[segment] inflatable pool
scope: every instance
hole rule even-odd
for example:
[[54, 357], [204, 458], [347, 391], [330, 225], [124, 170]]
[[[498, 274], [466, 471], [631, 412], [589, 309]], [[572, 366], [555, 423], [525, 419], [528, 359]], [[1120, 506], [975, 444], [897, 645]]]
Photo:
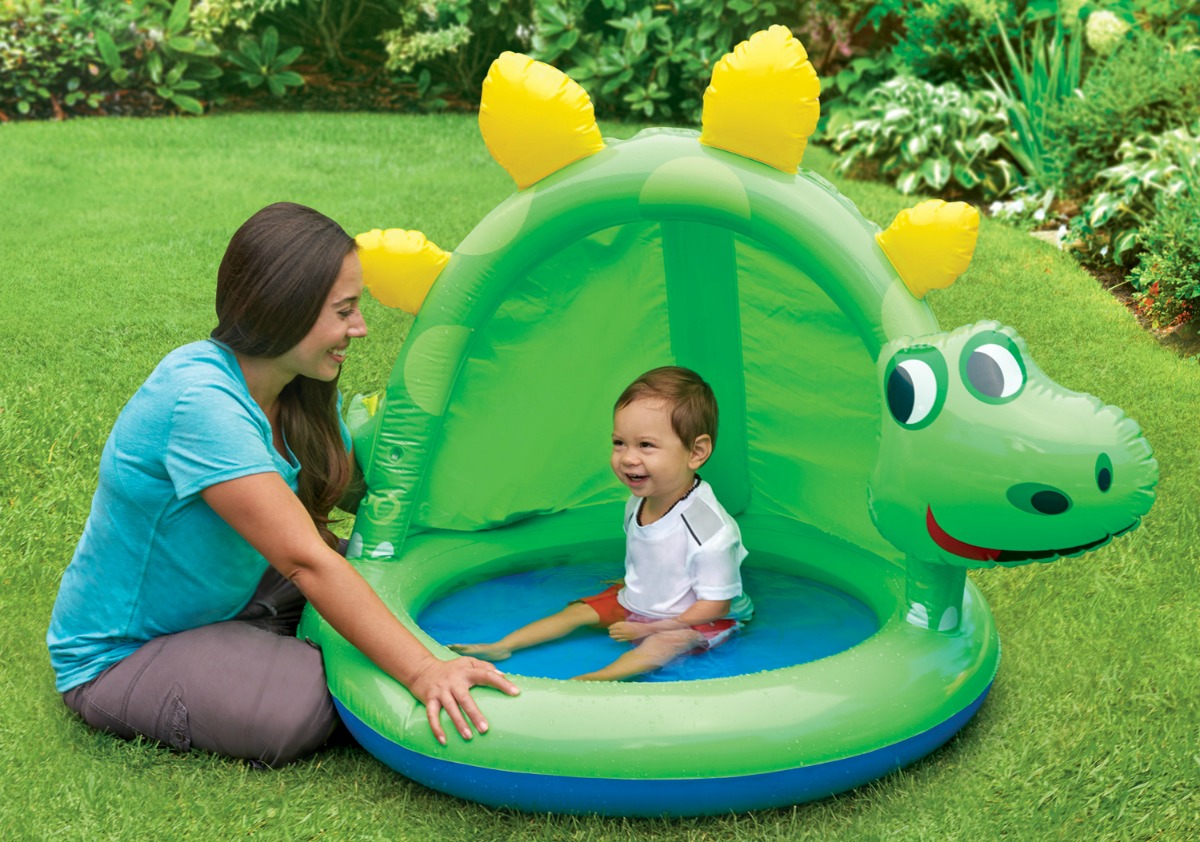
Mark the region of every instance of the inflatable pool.
[[719, 447], [703, 474], [740, 526], [750, 555], [744, 563], [811, 579], [864, 603], [879, 628], [858, 644], [819, 660], [746, 675], [678, 682], [587, 683], [514, 675], [522, 695], [476, 692], [492, 728], [475, 740], [438, 745], [417, 702], [310, 611], [299, 632], [322, 646], [332, 695], [349, 730], [379, 760], [432, 788], [482, 803], [531, 811], [641, 815], [713, 814], [793, 804], [851, 788], [915, 761], [945, 742], [979, 710], [997, 673], [1000, 645], [991, 612], [966, 569], [1051, 561], [1095, 549], [1136, 526], [1152, 504], [1158, 468], [1138, 427], [1118, 410], [1049, 381], [1012, 330], [989, 321], [941, 333], [924, 297], [967, 270], [979, 218], [967, 205], [929, 202], [903, 212], [882, 232], [821, 177], [798, 166], [817, 114], [817, 82], [803, 49], [782, 26], [755, 35], [718, 64], [705, 100], [703, 131], [649, 129], [626, 141], [603, 141], [583, 90], [557, 71], [514, 53], [500, 57], [485, 84], [480, 122], [486, 145], [519, 187], [448, 255], [416, 232], [374, 231], [359, 237], [367, 282], [376, 298], [420, 311], [373, 414], [355, 433], [369, 491], [358, 513], [348, 555], [401, 619], [442, 658], [455, 657], [412, 620], [437, 598], [494, 577], [622, 552], [621, 511], [625, 493], [607, 468], [612, 399], [645, 369], [674, 362], [702, 372], [722, 406]]

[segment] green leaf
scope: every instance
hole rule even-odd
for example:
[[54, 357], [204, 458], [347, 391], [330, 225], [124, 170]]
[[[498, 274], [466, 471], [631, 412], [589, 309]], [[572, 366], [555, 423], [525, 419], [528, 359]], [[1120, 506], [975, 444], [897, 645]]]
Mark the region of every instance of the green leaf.
[[1130, 252], [1136, 249], [1138, 242], [1138, 233], [1137, 229], [1130, 229], [1122, 232], [1115, 237], [1112, 242], [1113, 248], [1113, 262], [1119, 265], [1124, 263], [1124, 257]]
[[177, 0], [173, 8], [166, 24], [166, 31], [168, 35], [176, 35], [185, 29], [189, 21], [191, 0]]
[[286, 91], [285, 85], [279, 80], [277, 76], [273, 75], [267, 78], [267, 84], [273, 96], [282, 97]]
[[896, 187], [902, 194], [908, 194], [914, 191], [920, 182], [920, 173], [909, 171], [896, 180]]
[[276, 66], [282, 68], [292, 63], [299, 58], [303, 51], [302, 47], [298, 46], [294, 46], [286, 50], [278, 55], [275, 62]]
[[956, 164], [953, 168], [954, 179], [964, 188], [969, 190], [975, 187], [981, 182], [981, 178], [968, 166], [961, 164]]
[[278, 48], [279, 41], [278, 36], [278, 32], [274, 26], [268, 26], [263, 34], [262, 41], [262, 64], [269, 67], [274, 61]]
[[194, 38], [185, 36], [173, 36], [166, 39], [165, 44], [173, 50], [185, 53], [191, 53], [195, 51], [198, 45], [198, 41]]
[[162, 57], [159, 52], [152, 52], [147, 60], [146, 64], [149, 75], [152, 82], [157, 85], [161, 84], [163, 80], [163, 68]]
[[121, 68], [122, 64], [118, 50], [112, 37], [107, 31], [101, 30], [97, 30], [94, 34], [96, 45], [105, 64], [112, 70], [116, 70]]
[[924, 161], [919, 170], [920, 174], [928, 184], [936, 190], [942, 189], [950, 178], [951, 172], [951, 166], [945, 158], [931, 158]]
[[300, 86], [304, 84], [305, 80], [300, 74], [293, 71], [282, 71], [275, 75], [284, 85], [291, 86]]
[[249, 57], [241, 53], [230, 52], [226, 54], [227, 60], [249, 72], [257, 72], [259, 65]]
[[172, 99], [173, 103], [182, 110], [194, 114], [199, 115], [203, 113], [203, 106], [199, 101], [186, 95], [176, 94]]
[[192, 78], [204, 80], [212, 80], [219, 79], [223, 74], [223, 70], [219, 67], [211, 63], [204, 61], [189, 64], [190, 75]]
[[180, 61], [173, 66], [166, 76], [164, 81], [167, 86], [174, 86], [182, 79], [187, 68], [187, 61]]

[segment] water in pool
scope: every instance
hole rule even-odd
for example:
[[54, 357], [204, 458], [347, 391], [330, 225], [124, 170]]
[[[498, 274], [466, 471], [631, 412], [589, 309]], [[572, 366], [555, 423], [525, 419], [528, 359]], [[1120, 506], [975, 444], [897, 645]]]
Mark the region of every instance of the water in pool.
[[[756, 608], [753, 620], [729, 641], [710, 652], [686, 656], [641, 679], [645, 681], [673, 681], [717, 678], [785, 667], [816, 660], [851, 648], [876, 632], [879, 624], [869, 607], [844, 592], [809, 579], [748, 566], [743, 568], [743, 583]], [[417, 619], [422, 629], [442, 644], [496, 641], [509, 631], [557, 610], [571, 600], [601, 591], [608, 582], [621, 577], [621, 565], [606, 561], [589, 561], [503, 576], [458, 590], [432, 603]], [[500, 664], [505, 673], [563, 679], [598, 668], [616, 659], [630, 644], [613, 641], [602, 630], [584, 629], [562, 639], [520, 651]]]

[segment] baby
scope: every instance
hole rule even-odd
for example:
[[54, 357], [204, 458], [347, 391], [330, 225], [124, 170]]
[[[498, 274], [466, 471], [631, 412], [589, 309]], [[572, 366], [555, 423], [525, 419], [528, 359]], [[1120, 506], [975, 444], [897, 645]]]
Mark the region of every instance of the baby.
[[516, 650], [563, 637], [584, 626], [606, 628], [611, 638], [638, 644], [605, 667], [576, 677], [581, 680], [622, 680], [657, 669], [683, 653], [717, 647], [751, 618], [753, 606], [742, 590], [740, 566], [746, 554], [737, 524], [719, 504], [710, 486], [695, 473], [713, 453], [719, 413], [712, 389], [698, 374], [686, 368], [670, 366], [647, 371], [622, 392], [614, 407], [611, 468], [632, 493], [625, 510], [626, 553], [624, 581], [600, 593], [568, 604], [563, 610], [518, 629], [492, 644], [462, 644], [449, 647], [462, 654], [493, 661], [506, 659]]

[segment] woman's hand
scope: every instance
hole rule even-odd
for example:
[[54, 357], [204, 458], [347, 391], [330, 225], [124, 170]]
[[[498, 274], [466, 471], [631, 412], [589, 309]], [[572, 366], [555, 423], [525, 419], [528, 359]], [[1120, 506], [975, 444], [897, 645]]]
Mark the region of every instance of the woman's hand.
[[468, 657], [461, 657], [442, 662], [434, 658], [408, 682], [409, 691], [425, 705], [430, 726], [439, 743], [446, 745], [446, 737], [440, 721], [440, 711], [445, 710], [462, 738], [467, 741], [473, 737], [467, 718], [481, 734], [488, 730], [489, 725], [468, 691], [474, 685], [490, 686], [510, 695], [517, 695], [520, 691], [493, 664]]
[[463, 711], [482, 733], [488, 725], [468, 692], [473, 685], [488, 685], [514, 696], [518, 691], [496, 667], [473, 658], [458, 658], [442, 663], [398, 620], [370, 586], [344, 558], [324, 544], [305, 508], [277, 472], [248, 475], [211, 486], [200, 492], [205, 501], [281, 573], [294, 583], [329, 624], [380, 668], [404, 685], [427, 709], [430, 726], [436, 738], [444, 745], [446, 737], [440, 723], [440, 710], [445, 710], [465, 740], [473, 736]]

